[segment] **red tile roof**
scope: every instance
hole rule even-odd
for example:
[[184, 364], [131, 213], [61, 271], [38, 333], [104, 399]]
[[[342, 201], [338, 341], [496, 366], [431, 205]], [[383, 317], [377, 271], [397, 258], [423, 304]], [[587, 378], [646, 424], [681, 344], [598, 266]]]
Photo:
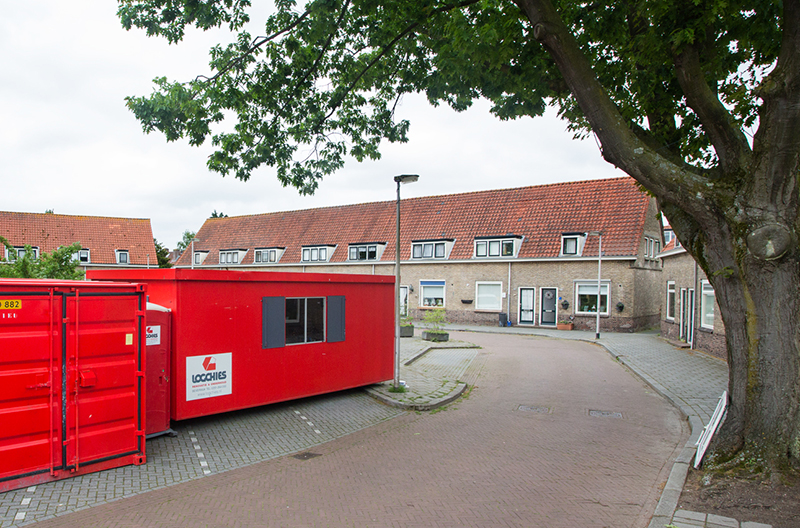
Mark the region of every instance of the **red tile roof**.
[[90, 250], [91, 264], [116, 264], [115, 250], [128, 250], [130, 264], [139, 265], [147, 264], [148, 254], [151, 265], [157, 265], [157, 261], [151, 226], [149, 219], [140, 219], [66, 215], [45, 213], [0, 212], [0, 235], [6, 238], [14, 246], [30, 245], [39, 248], [39, 252], [50, 252], [59, 247], [78, 242], [82, 247]]
[[[524, 236], [518, 258], [536, 258], [559, 257], [562, 233], [596, 231], [603, 232], [603, 256], [637, 256], [650, 199], [631, 177], [616, 178], [407, 199], [401, 202], [401, 259], [409, 260], [412, 240], [456, 239], [449, 260], [472, 259], [475, 237]], [[330, 262], [346, 262], [349, 244], [368, 242], [386, 242], [382, 261], [394, 261], [396, 201], [382, 202], [224, 218], [209, 218], [197, 232], [195, 251], [210, 251], [203, 265], [218, 265], [218, 250], [238, 248], [250, 250], [240, 264], [252, 264], [254, 248], [287, 247], [280, 263], [298, 263], [301, 259], [301, 245], [337, 245]], [[597, 238], [589, 236], [582, 255], [592, 256], [597, 254]], [[189, 252], [185, 252], [177, 265], [191, 264]]]

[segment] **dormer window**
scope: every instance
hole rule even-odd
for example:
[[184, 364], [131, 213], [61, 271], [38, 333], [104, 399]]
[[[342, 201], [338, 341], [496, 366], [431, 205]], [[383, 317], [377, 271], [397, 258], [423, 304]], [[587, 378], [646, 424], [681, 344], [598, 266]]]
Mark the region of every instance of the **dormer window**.
[[247, 251], [246, 249], [228, 249], [226, 250], [220, 250], [219, 255], [219, 264], [239, 264], [242, 260]]
[[285, 249], [286, 248], [257, 248], [254, 252], [254, 262], [258, 264], [262, 264], [277, 263], [280, 259]]
[[324, 245], [324, 246], [315, 245], [313, 246], [304, 246], [302, 249], [302, 262], [328, 262], [332, 256], [335, 246]]
[[364, 243], [360, 244], [353, 244], [349, 246], [348, 257], [348, 261], [365, 261], [380, 260], [382, 254], [385, 247], [385, 243]]
[[[6, 260], [13, 262], [19, 258], [23, 258], [27, 251], [26, 246], [14, 246], [12, 251], [6, 248]], [[39, 247], [32, 247], [31, 250], [33, 259], [38, 259], [39, 255]]]
[[523, 237], [511, 235], [507, 237], [478, 237], [475, 239], [474, 254], [475, 258], [512, 258], [517, 256]]
[[560, 256], [581, 256], [586, 239], [586, 233], [563, 233], [561, 239], [561, 249]]
[[87, 264], [91, 262], [90, 255], [90, 250], [88, 249], [82, 249], [77, 252], [77, 259], [80, 263], [85, 264]]
[[116, 260], [117, 264], [121, 264], [126, 265], [130, 263], [129, 260], [129, 254], [128, 250], [116, 250]]
[[454, 243], [454, 239], [439, 239], [435, 240], [428, 240], [412, 241], [412, 259], [446, 259], [450, 252]]
[[193, 264], [196, 265], [202, 265], [207, 256], [209, 252], [207, 251], [195, 251], [193, 255]]

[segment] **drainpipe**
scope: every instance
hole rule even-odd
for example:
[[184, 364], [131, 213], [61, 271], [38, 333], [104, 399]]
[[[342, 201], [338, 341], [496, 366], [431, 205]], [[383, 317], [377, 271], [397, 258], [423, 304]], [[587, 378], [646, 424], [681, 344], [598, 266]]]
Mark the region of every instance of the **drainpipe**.
[[697, 327], [696, 323], [698, 310], [697, 311], [698, 288], [698, 266], [697, 262], [693, 260], [694, 264], [693, 273], [694, 297], [691, 304], [693, 308], [691, 316], [692, 318], [692, 339], [691, 348], [695, 349], [696, 345], [696, 341]]
[[508, 288], [507, 295], [507, 309], [508, 321], [512, 320], [511, 319], [510, 303], [512, 290], [511, 285], [511, 263], [509, 260], [508, 265], [508, 275], [507, 290]]

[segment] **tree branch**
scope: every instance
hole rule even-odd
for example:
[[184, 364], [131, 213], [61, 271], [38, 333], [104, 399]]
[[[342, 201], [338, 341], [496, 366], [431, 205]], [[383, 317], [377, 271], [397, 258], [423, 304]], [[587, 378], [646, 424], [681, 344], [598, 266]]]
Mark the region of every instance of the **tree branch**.
[[751, 155], [751, 151], [746, 138], [730, 114], [708, 84], [703, 71], [698, 50], [695, 46], [687, 46], [674, 57], [675, 70], [678, 81], [686, 97], [687, 104], [698, 116], [713, 145], [723, 172], [728, 173], [739, 172], [748, 166]]
[[268, 36], [254, 39], [253, 44], [243, 53], [232, 59], [215, 74], [210, 77], [199, 75], [194, 79], [197, 81], [212, 82], [228, 71], [247, 57], [260, 47], [296, 27], [311, 13], [307, 10], [291, 24], [284, 28]]
[[708, 215], [707, 211], [695, 196], [694, 188], [706, 186], [707, 178], [698, 171], [683, 164], [676, 164], [636, 136], [631, 129], [632, 124], [625, 120], [596, 77], [587, 58], [549, 0], [513, 0], [533, 24], [533, 35], [545, 48], [554, 60], [565, 81], [602, 145], [602, 154], [605, 160], [622, 169], [653, 192], [661, 201], [680, 203], [700, 215]]

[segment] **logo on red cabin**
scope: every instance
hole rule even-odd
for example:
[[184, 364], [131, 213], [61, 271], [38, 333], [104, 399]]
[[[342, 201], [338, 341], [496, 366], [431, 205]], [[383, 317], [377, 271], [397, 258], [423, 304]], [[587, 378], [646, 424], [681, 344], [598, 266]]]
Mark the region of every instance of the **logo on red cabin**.
[[213, 357], [206, 357], [203, 361], [203, 368], [207, 371], [211, 371], [216, 370], [216, 359]]
[[154, 332], [153, 327], [149, 326], [147, 326], [146, 329], [146, 333], [149, 334], [153, 334]]

